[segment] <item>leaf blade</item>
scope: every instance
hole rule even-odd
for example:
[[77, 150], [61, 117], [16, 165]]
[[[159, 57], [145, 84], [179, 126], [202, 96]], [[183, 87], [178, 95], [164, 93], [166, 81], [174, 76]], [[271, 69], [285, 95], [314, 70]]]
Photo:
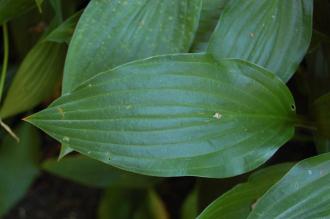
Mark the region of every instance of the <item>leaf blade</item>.
[[240, 174], [261, 165], [283, 144], [292, 137], [294, 114], [291, 107], [294, 102], [290, 93], [283, 83], [272, 74], [254, 65], [238, 60], [224, 60], [218, 63], [208, 56], [200, 55], [175, 55], [171, 56], [162, 56], [131, 63], [101, 74], [83, 84], [70, 94], [62, 97], [56, 101], [47, 109], [30, 117], [28, 121], [39, 127], [58, 140], [81, 153], [123, 169], [148, 175], [167, 176], [195, 175], [213, 177], [225, 177]]
[[294, 73], [307, 50], [311, 39], [312, 31], [312, 20], [313, 2], [309, 0], [290, 1], [272, 0], [253, 1], [235, 0], [228, 3], [222, 14], [216, 29], [210, 41], [208, 51], [209, 53], [213, 54], [216, 59], [229, 58], [238, 58], [246, 60], [264, 67], [275, 73], [286, 83]]

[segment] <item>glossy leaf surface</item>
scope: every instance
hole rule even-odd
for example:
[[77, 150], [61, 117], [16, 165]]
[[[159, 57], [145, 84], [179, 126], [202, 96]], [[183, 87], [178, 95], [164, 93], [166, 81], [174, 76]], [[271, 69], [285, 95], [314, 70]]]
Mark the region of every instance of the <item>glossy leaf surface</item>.
[[60, 98], [47, 109], [31, 116], [28, 120], [62, 143], [83, 154], [104, 162], [133, 172], [161, 176], [172, 176], [193, 175], [213, 177], [225, 177], [240, 174], [255, 168], [263, 163], [273, 155], [278, 148], [291, 138], [294, 130], [293, 121], [295, 114], [292, 109], [294, 101], [287, 87], [274, 75], [254, 65], [238, 60], [224, 60], [218, 63], [208, 56], [200, 55], [171, 55], [148, 59], [131, 63], [100, 74], [82, 85], [71, 93]]
[[198, 217], [198, 219], [228, 219], [226, 218], [235, 219], [246, 219], [253, 208], [256, 201], [275, 183], [292, 167], [292, 164], [280, 164], [263, 169], [252, 174], [249, 178], [247, 182], [238, 185], [221, 196], [209, 205]]
[[171, 53], [187, 52], [190, 47], [197, 28], [201, 9], [201, 0], [183, 0], [179, 1], [175, 0], [150, 0], [99, 1], [95, 0], [90, 2], [79, 21], [71, 43], [69, 49], [65, 67], [63, 85], [63, 93], [67, 93], [84, 81], [98, 73], [130, 61], [155, 55]]
[[330, 188], [329, 184], [330, 178], [330, 154], [327, 153], [301, 161], [296, 165], [277, 183], [260, 198], [254, 209], [249, 216], [248, 219], [269, 218], [297, 218], [301, 219], [308, 218], [330, 218]]
[[292, 1], [272, 0], [233, 0], [228, 3], [225, 8], [220, 19], [217, 27], [210, 41], [208, 51], [218, 59], [227, 58], [237, 58], [246, 60], [264, 67], [277, 74], [285, 82], [289, 80], [296, 70], [300, 62], [308, 49], [312, 33], [312, 18], [313, 0], [296, 0]]
[[38, 158], [38, 152], [40, 144], [38, 133], [36, 131], [32, 126], [25, 124], [17, 130], [17, 134], [20, 138], [20, 143], [16, 143], [9, 135], [4, 138], [0, 147], [0, 216], [2, 216], [22, 198], [35, 178], [36, 178], [39, 173], [37, 164]]
[[56, 175], [88, 186], [99, 187], [116, 187], [139, 188], [146, 188], [154, 183], [160, 179], [156, 178], [149, 177], [141, 176], [122, 171], [100, 162], [86, 157], [78, 155], [80, 156], [72, 156], [64, 158], [59, 161], [52, 159], [47, 160], [43, 164], [43, 169], [51, 173]]

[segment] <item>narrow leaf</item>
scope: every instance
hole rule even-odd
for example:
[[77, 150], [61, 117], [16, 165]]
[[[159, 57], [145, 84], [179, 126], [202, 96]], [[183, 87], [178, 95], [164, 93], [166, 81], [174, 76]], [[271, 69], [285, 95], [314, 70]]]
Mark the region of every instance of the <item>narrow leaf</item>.
[[15, 131], [20, 138], [20, 143], [18, 143], [9, 136], [5, 137], [0, 147], [0, 217], [2, 216], [22, 198], [35, 178], [38, 176], [39, 172], [37, 164], [38, 158], [38, 152], [40, 143], [38, 134], [34, 128], [29, 125], [24, 124]]
[[227, 177], [243, 173], [258, 167], [273, 155], [277, 149], [292, 137], [294, 131], [293, 120], [295, 118], [294, 101], [287, 87], [271, 73], [252, 64], [237, 60], [225, 60], [218, 62], [209, 56], [199, 55], [173, 55], [157, 57], [131, 63], [100, 74], [82, 85], [73, 92], [58, 99], [48, 108], [26, 119], [62, 143], [85, 155], [126, 170], [144, 174], [162, 176], [175, 176], [192, 175], [212, 177]]
[[292, 164], [280, 164], [263, 169], [253, 174], [249, 177], [248, 182], [240, 184], [236, 186], [221, 196], [209, 205], [198, 217], [198, 219], [228, 219], [226, 218], [235, 219], [246, 219], [253, 208], [256, 201], [275, 183], [292, 167]]
[[80, 183], [84, 185], [95, 187], [116, 187], [139, 188], [146, 188], [154, 183], [159, 180], [156, 178], [137, 175], [123, 171], [117, 169], [105, 164], [95, 160], [80, 155], [78, 156], [73, 156], [64, 158], [59, 161], [52, 159], [46, 160], [43, 164], [43, 169], [51, 173], [64, 178]]
[[287, 82], [294, 73], [308, 48], [312, 34], [312, 20], [313, 0], [296, 0], [292, 1], [274, 0], [232, 0], [226, 6], [219, 21], [218, 25], [210, 41], [208, 50], [216, 59], [231, 58], [237, 58], [246, 60], [264, 67], [277, 74], [283, 81]]
[[9, 89], [8, 93], [4, 101], [4, 103], [0, 111], [0, 117], [3, 119], [12, 116], [30, 109], [36, 106], [43, 100], [48, 97], [53, 93], [56, 83], [60, 79], [63, 67], [65, 49], [64, 45], [48, 42], [44, 42], [36, 45], [28, 54], [23, 61], [18, 70]]
[[194, 189], [186, 198], [183, 204], [181, 211], [181, 219], [195, 219], [198, 215], [198, 190], [196, 189]]
[[67, 93], [84, 81], [95, 75], [95, 73], [101, 72], [130, 61], [160, 54], [187, 52], [191, 45], [194, 36], [197, 29], [201, 7], [201, 0], [183, 0], [179, 1], [175, 0], [155, 0], [151, 1], [147, 0], [101, 1], [94, 0], [89, 3], [82, 16], [78, 24], [68, 51], [65, 67], [63, 85], [63, 93]]
[[250, 219], [265, 218], [314, 218], [330, 218], [330, 195], [329, 197], [330, 189], [329, 183], [330, 177], [330, 153], [327, 153], [301, 161], [297, 164], [277, 183], [266, 192], [259, 200], [248, 218]]

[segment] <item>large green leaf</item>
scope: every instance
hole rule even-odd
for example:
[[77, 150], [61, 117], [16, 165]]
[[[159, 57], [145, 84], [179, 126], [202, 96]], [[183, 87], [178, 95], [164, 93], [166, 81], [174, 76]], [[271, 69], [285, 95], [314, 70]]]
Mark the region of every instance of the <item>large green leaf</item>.
[[65, 46], [55, 43], [47, 42], [43, 42], [37, 44], [27, 55], [21, 64], [14, 78], [0, 111], [0, 117], [3, 119], [10, 116], [23, 112], [32, 108], [39, 104], [43, 100], [48, 97], [53, 93], [56, 84], [59, 80], [62, 74], [65, 50]]
[[255, 202], [275, 183], [292, 167], [292, 164], [280, 164], [263, 169], [253, 174], [249, 177], [248, 182], [240, 184], [236, 186], [232, 189], [221, 196], [209, 205], [198, 217], [198, 219], [228, 219], [226, 218], [235, 219], [246, 219], [253, 207]]
[[273, 155], [279, 147], [292, 137], [294, 130], [293, 122], [294, 116], [294, 101], [289, 91], [279, 78], [259, 67], [239, 60], [225, 60], [218, 62], [209, 56], [199, 55], [171, 55], [157, 57], [131, 63], [100, 74], [82, 85], [71, 93], [58, 99], [49, 108], [30, 117], [28, 121], [39, 127], [62, 143], [83, 154], [112, 165], [131, 171], [146, 174], [162, 176], [172, 176], [193, 175], [213, 177], [226, 177], [240, 174], [255, 168], [263, 163]]
[[52, 159], [46, 160], [43, 164], [43, 169], [49, 172], [64, 178], [75, 181], [82, 184], [89, 186], [102, 187], [117, 187], [140, 188], [144, 188], [149, 186], [159, 180], [158, 178], [155, 178], [137, 175], [122, 171], [100, 162], [86, 157], [78, 155], [80, 156], [73, 156], [64, 158], [59, 161]]
[[195, 37], [191, 50], [195, 52], [199, 52], [206, 51], [210, 37], [212, 34], [217, 24], [222, 11], [223, 11], [224, 6], [227, 4], [228, 0], [203, 0], [203, 4], [200, 18], [198, 30]]
[[193, 175], [213, 177], [225, 177], [240, 174], [255, 168], [263, 163], [273, 155], [279, 147], [292, 137], [294, 130], [293, 122], [294, 116], [294, 101], [288, 89], [276, 76], [257, 66], [238, 60], [225, 60], [218, 62], [209, 56], [199, 55], [172, 55], [157, 57], [131, 63], [103, 73], [86, 82], [77, 89], [54, 102], [49, 108], [30, 117], [28, 121], [39, 127], [62, 143], [85, 155], [115, 166], [131, 171], [146, 174], [162, 176], [172, 176]]
[[13, 18], [22, 14], [30, 9], [32, 9], [36, 5], [34, 0], [0, 0], [0, 25], [4, 24], [3, 23], [8, 21]]
[[277, 74], [285, 82], [289, 80], [296, 70], [308, 48], [312, 33], [312, 18], [313, 0], [296, 0], [292, 1], [274, 0], [232, 0], [226, 6], [219, 21], [218, 25], [210, 41], [208, 51], [213, 54], [216, 59], [231, 58], [237, 58], [244, 59], [262, 66]]
[[39, 173], [37, 165], [38, 157], [38, 152], [40, 143], [38, 134], [34, 128], [29, 125], [25, 124], [17, 129], [17, 134], [20, 138], [20, 143], [18, 143], [9, 136], [5, 137], [0, 147], [0, 213], [0, 217], [21, 199], [33, 181]]
[[147, 0], [126, 0], [122, 1], [116, 0], [112, 1], [108, 0], [92, 0], [85, 10], [78, 24], [70, 45], [65, 66], [63, 85], [63, 93], [67, 93], [84, 81], [98, 73], [127, 62], [138, 59], [160, 54], [184, 52], [188, 51], [190, 47], [198, 25], [199, 18], [201, 7], [201, 0], [155, 0], [151, 1]]
[[301, 161], [297, 164], [277, 183], [272, 187], [258, 200], [254, 209], [250, 214], [248, 218], [250, 219], [265, 218], [281, 218], [285, 219], [290, 218], [295, 218], [299, 219], [308, 218], [330, 218], [330, 188], [329, 184], [330, 178], [330, 153], [327, 153]]

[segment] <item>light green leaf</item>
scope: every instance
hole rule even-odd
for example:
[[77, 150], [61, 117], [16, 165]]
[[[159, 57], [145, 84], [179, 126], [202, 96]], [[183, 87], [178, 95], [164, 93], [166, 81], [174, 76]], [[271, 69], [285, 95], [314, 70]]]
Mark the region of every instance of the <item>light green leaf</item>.
[[155, 0], [151, 1], [147, 0], [101, 1], [94, 0], [90, 2], [80, 19], [73, 37], [69, 48], [65, 66], [63, 85], [63, 93], [67, 93], [84, 81], [95, 75], [95, 73], [101, 72], [130, 61], [160, 54], [187, 52], [191, 46], [193, 38], [197, 29], [201, 7], [201, 0]]
[[77, 12], [77, 13], [73, 15], [65, 21], [49, 34], [45, 40], [47, 41], [61, 43], [65, 42], [65, 43], [69, 44], [76, 25], [80, 17], [81, 13], [82, 12]]
[[38, 157], [38, 152], [40, 143], [38, 134], [34, 128], [29, 125], [25, 124], [18, 128], [17, 133], [21, 140], [19, 144], [9, 136], [5, 137], [0, 147], [0, 217], [2, 216], [22, 198], [35, 178], [38, 176], [39, 172], [37, 165]]
[[21, 64], [14, 78], [0, 111], [0, 117], [3, 119], [12, 116], [30, 109], [36, 106], [43, 100], [48, 97], [53, 93], [56, 83], [60, 79], [63, 67], [65, 49], [64, 45], [47, 42], [39, 43], [30, 51]]
[[329, 184], [330, 178], [330, 153], [327, 153], [301, 161], [297, 164], [277, 183], [272, 187], [260, 198], [255, 207], [248, 217], [249, 219], [266, 218], [281, 218], [285, 219], [290, 218], [304, 219], [313, 218], [330, 218], [330, 188]]
[[169, 217], [165, 207], [162, 201], [156, 192], [152, 190], [147, 191], [129, 190], [112, 189], [108, 189], [102, 199], [99, 207], [98, 216], [99, 219], [107, 219], [111, 218], [120, 219], [144, 219], [148, 218], [157, 219], [169, 219]]
[[227, 177], [243, 173], [258, 167], [273, 155], [277, 149], [292, 137], [294, 130], [293, 122], [295, 118], [294, 101], [287, 87], [271, 73], [252, 64], [238, 60], [223, 60], [218, 62], [207, 55], [173, 55], [157, 57], [131, 63], [100, 74], [82, 85], [71, 93], [60, 98], [47, 109], [29, 117], [28, 121], [39, 127], [53, 137], [77, 151], [88, 156], [123, 169], [144, 174], [160, 176], [178, 176], [191, 175], [213, 177]]
[[34, 0], [0, 0], [0, 25], [26, 12], [36, 6]]
[[151, 185], [159, 180], [158, 178], [149, 177], [137, 175], [123, 171], [117, 169], [105, 164], [95, 160], [80, 155], [78, 156], [72, 156], [64, 158], [59, 161], [52, 159], [46, 160], [43, 164], [43, 169], [51, 173], [70, 180], [89, 186], [96, 187], [116, 187], [139, 188], [145, 188]]
[[264, 67], [277, 74], [285, 82], [289, 80], [296, 70], [307, 50], [309, 45], [312, 33], [312, 20], [313, 0], [296, 0], [292, 1], [274, 0], [232, 0], [226, 6], [223, 12], [216, 29], [210, 40], [208, 52], [214, 55], [215, 59], [232, 58], [237, 58], [246, 60]]
[[198, 213], [198, 190], [195, 188], [187, 197], [184, 202], [181, 211], [181, 219], [194, 219], [197, 217]]
[[191, 50], [194, 52], [202, 52], [206, 51], [210, 37], [212, 34], [217, 24], [222, 11], [223, 11], [225, 5], [227, 4], [228, 0], [203, 0], [203, 4], [200, 18], [198, 30], [195, 37]]
[[256, 201], [275, 183], [292, 167], [292, 164], [281, 164], [262, 169], [251, 175], [246, 183], [239, 184], [221, 196], [209, 205], [198, 217], [198, 219], [228, 219], [226, 218], [235, 219], [246, 219], [253, 208]]

